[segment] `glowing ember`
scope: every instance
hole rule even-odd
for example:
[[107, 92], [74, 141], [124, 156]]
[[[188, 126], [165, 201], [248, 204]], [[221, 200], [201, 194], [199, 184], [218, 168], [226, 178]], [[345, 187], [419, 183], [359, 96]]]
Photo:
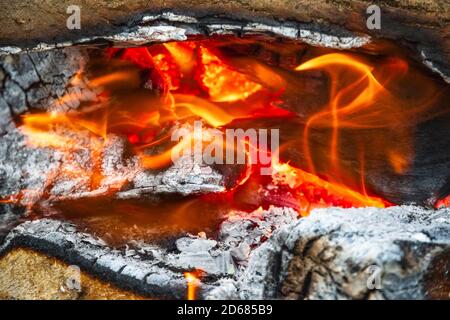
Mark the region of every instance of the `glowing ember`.
[[187, 300], [196, 300], [197, 292], [198, 288], [201, 284], [200, 280], [199, 278], [204, 275], [204, 271], [198, 269], [192, 272], [185, 272], [184, 275], [186, 280], [187, 286]]
[[[86, 80], [90, 88], [98, 92], [97, 104], [82, 105], [76, 110], [62, 110], [57, 107], [74, 98], [69, 95], [63, 96], [49, 113], [24, 115], [20, 129], [27, 138], [28, 145], [35, 148], [51, 148], [61, 153], [62, 165], [58, 170], [66, 176], [89, 179], [91, 191], [103, 188], [112, 194], [127, 183], [128, 176], [113, 180], [106, 178], [101, 171], [104, 149], [111, 133], [127, 137], [133, 154], [141, 160], [139, 164], [143, 169], [158, 170], [171, 166], [173, 153], [180, 153], [185, 147], [198, 141], [192, 134], [182, 141], [171, 143], [170, 139], [173, 128], [201, 119], [208, 126], [225, 132], [228, 127], [244, 120], [253, 121], [264, 118], [280, 119], [280, 125], [291, 123], [295, 119], [300, 125], [296, 137], [286, 142], [286, 146], [300, 151], [306, 163], [299, 165], [288, 159], [278, 159], [268, 166], [273, 174], [269, 178], [260, 176], [260, 168], [248, 164], [244, 173], [226, 193], [234, 197], [241, 189], [256, 190], [269, 186], [289, 191], [302, 215], [308, 214], [310, 209], [325, 206], [358, 207], [368, 206], [383, 207], [390, 205], [387, 201], [367, 194], [365, 179], [366, 154], [381, 154], [396, 174], [405, 174], [410, 169], [413, 151], [408, 140], [410, 128], [402, 125], [402, 120], [410, 115], [419, 115], [427, 110], [432, 100], [423, 102], [435, 93], [432, 88], [424, 88], [424, 96], [402, 99], [395, 94], [396, 83], [403, 80], [409, 69], [406, 62], [398, 58], [372, 63], [352, 54], [336, 53], [320, 54], [289, 70], [272, 67], [255, 59], [224, 53], [216, 41], [190, 41], [136, 48], [106, 50], [106, 61], [102, 59], [102, 67], [94, 70], [92, 79]], [[283, 108], [297, 92], [291, 88], [306, 81], [311, 73], [317, 78], [318, 73], [329, 80], [328, 102], [302, 117]], [[359, 157], [357, 185], [342, 167], [343, 136], [350, 133], [357, 137], [360, 130], [386, 128], [404, 137], [402, 146], [374, 133], [369, 143], [363, 141], [352, 150]], [[327, 159], [320, 158], [311, 141], [318, 131], [330, 134], [326, 143]], [[89, 168], [73, 166], [74, 152], [89, 152], [92, 162]], [[245, 147], [249, 159], [254, 149], [270, 159], [272, 154], [244, 139], [238, 147], [233, 146], [233, 151]], [[73, 81], [79, 81], [84, 75], [82, 71]], [[229, 148], [225, 142], [216, 148]]]
[[286, 185], [297, 192], [298, 200], [304, 204], [300, 207], [306, 208], [306, 210], [301, 210], [301, 215], [307, 215], [311, 209], [315, 208], [324, 207], [335, 206], [347, 208], [352, 207], [362, 207], [367, 206], [383, 208], [389, 206], [389, 202], [379, 198], [369, 196], [352, 190], [344, 186], [328, 182], [314, 175], [297, 168], [292, 167], [287, 164], [282, 164], [273, 166], [273, 172], [272, 176], [273, 180], [276, 185]]
[[262, 86], [249, 80], [246, 76], [233, 70], [228, 66], [208, 49], [203, 46], [199, 47], [200, 52], [201, 70], [200, 75], [201, 83], [207, 90], [212, 101], [221, 102], [232, 102], [240, 100], [244, 100], [253, 94], [262, 89]]
[[441, 208], [450, 207], [450, 195], [442, 199], [437, 201], [435, 205], [435, 206], [437, 209]]

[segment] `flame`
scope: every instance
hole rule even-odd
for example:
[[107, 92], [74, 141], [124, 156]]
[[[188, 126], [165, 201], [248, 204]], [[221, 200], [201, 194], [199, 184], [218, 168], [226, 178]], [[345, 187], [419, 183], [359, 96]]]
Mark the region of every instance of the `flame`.
[[[290, 120], [299, 116], [282, 108], [292, 91], [286, 90], [300, 81], [296, 76], [318, 71], [329, 77], [328, 102], [311, 112], [304, 120], [303, 136], [300, 128], [298, 135], [302, 142], [288, 141], [298, 149], [302, 149], [306, 162], [303, 168], [286, 161], [272, 163], [271, 183], [288, 188], [295, 196], [305, 216], [312, 207], [329, 206], [354, 207], [369, 206], [382, 207], [390, 205], [388, 201], [368, 195], [365, 179], [366, 155], [374, 150], [383, 155], [396, 173], [406, 174], [413, 160], [407, 128], [403, 125], [404, 119], [427, 111], [433, 100], [423, 102], [431, 96], [425, 93], [422, 99], [402, 100], [395, 93], [395, 87], [410, 69], [404, 59], [394, 58], [376, 63], [348, 53], [330, 53], [317, 56], [289, 70], [281, 70], [251, 58], [224, 54], [215, 41], [188, 41], [159, 44], [146, 47], [121, 49], [115, 48], [105, 50], [107, 58], [91, 79], [81, 70], [74, 79], [76, 85], [86, 82], [87, 86], [99, 94], [96, 103], [90, 105], [82, 104], [74, 111], [61, 110], [57, 107], [83, 99], [83, 93], [63, 95], [47, 113], [25, 115], [20, 128], [29, 146], [36, 148], [52, 148], [61, 152], [64, 160], [60, 172], [69, 177], [83, 176], [91, 181], [90, 187], [92, 191], [107, 183], [101, 167], [104, 151], [110, 133], [126, 136], [142, 167], [151, 170], [158, 170], [172, 165], [172, 153], [181, 154], [186, 147], [195, 143], [197, 138], [191, 135], [177, 143], [169, 144], [170, 128], [199, 119], [210, 127], [225, 131], [227, 127], [245, 119], [253, 121], [264, 117]], [[398, 131], [404, 138], [404, 145], [389, 143], [374, 137], [372, 146], [363, 143], [358, 147], [360, 188], [350, 187], [341, 176], [347, 176], [345, 170], [341, 168], [342, 134], [351, 130], [381, 129]], [[330, 165], [326, 175], [317, 172], [317, 161], [311, 143], [311, 132], [322, 129], [330, 129], [329, 150], [328, 154]], [[263, 179], [255, 166], [247, 165], [244, 174], [228, 192], [235, 192], [253, 183], [260, 187]], [[88, 151], [93, 159], [92, 168], [82, 168], [73, 164], [74, 152], [81, 150]], [[245, 141], [240, 141], [240, 146], [252, 151], [261, 150]], [[108, 190], [117, 190], [127, 181], [119, 179]], [[252, 158], [249, 151], [246, 158]]]
[[301, 215], [308, 215], [311, 209], [315, 207], [322, 207], [335, 206], [347, 208], [352, 207], [375, 207], [382, 208], [392, 205], [388, 202], [378, 197], [371, 197], [352, 190], [345, 186], [331, 183], [322, 179], [315, 175], [309, 173], [297, 168], [293, 167], [286, 163], [280, 164], [272, 164], [273, 171], [272, 176], [274, 183], [280, 185], [286, 185], [298, 192], [298, 200], [307, 204], [302, 206], [305, 210], [301, 210]]
[[203, 271], [199, 269], [194, 270], [196, 271], [190, 272], [185, 272], [184, 275], [187, 285], [187, 300], [196, 300], [197, 295], [197, 291], [199, 287], [201, 284], [201, 282], [199, 278], [204, 275]]
[[176, 145], [161, 153], [156, 155], [148, 155], [142, 154], [140, 158], [141, 160], [141, 164], [144, 168], [149, 169], [160, 169], [164, 168], [168, 166], [172, 163], [173, 155], [181, 155], [186, 148], [191, 146], [195, 141], [195, 137], [191, 134], [186, 136], [179, 142]]
[[231, 122], [236, 119], [236, 118], [231, 115], [224, 109], [205, 99], [189, 95], [178, 94], [174, 96], [176, 102], [175, 107], [178, 111], [180, 115], [184, 107], [188, 112], [193, 115], [199, 116], [209, 124], [214, 127], [220, 127], [225, 125]]
[[[365, 153], [374, 154], [384, 153], [387, 162], [395, 173], [401, 175], [407, 173], [412, 164], [413, 155], [412, 140], [415, 124], [433, 117], [439, 112], [429, 110], [439, 94], [437, 90], [424, 79], [420, 94], [413, 99], [401, 93], [398, 83], [417, 81], [417, 76], [413, 75], [408, 76], [409, 67], [405, 60], [398, 58], [391, 58], [384, 61], [379, 61], [376, 66], [372, 63], [354, 55], [341, 53], [330, 53], [306, 61], [294, 69], [298, 72], [307, 72], [313, 70], [319, 70], [329, 76], [330, 82], [328, 103], [307, 119], [303, 134], [303, 149], [308, 165], [308, 172], [316, 173], [316, 165], [311, 147], [311, 131], [328, 127], [331, 131], [329, 142], [329, 172], [335, 172], [331, 176], [336, 182], [340, 182], [342, 176], [346, 175], [344, 170], [340, 167], [342, 160], [339, 153], [346, 149], [341, 140], [341, 132], [353, 132], [357, 136], [359, 131], [364, 131], [364, 135], [372, 140], [370, 144], [364, 143]], [[364, 154], [359, 161], [363, 167], [365, 159]], [[402, 143], [395, 143], [395, 139], [401, 139]], [[365, 190], [365, 184], [363, 180], [361, 185]], [[380, 129], [390, 133], [385, 135]], [[384, 136], [390, 136], [391, 140], [387, 140]]]
[[[314, 69], [326, 70], [331, 75], [330, 102], [325, 110], [317, 113], [308, 119], [305, 127], [304, 142], [304, 150], [307, 155], [308, 162], [310, 170], [314, 172], [314, 165], [310, 151], [308, 139], [310, 127], [332, 127], [332, 135], [330, 143], [330, 160], [333, 165], [337, 166], [338, 162], [338, 150], [339, 128], [353, 127], [363, 128], [385, 126], [384, 117], [382, 117], [382, 111], [378, 108], [373, 108], [373, 103], [379, 95], [387, 93], [385, 89], [377, 80], [372, 73], [373, 68], [369, 65], [358, 60], [346, 54], [338, 53], [332, 53], [315, 58], [308, 61], [295, 68], [296, 71], [304, 71]], [[344, 73], [353, 80], [348, 84], [340, 88], [344, 82], [342, 80], [342, 73]], [[348, 76], [348, 70], [352, 70], [350, 76]]]

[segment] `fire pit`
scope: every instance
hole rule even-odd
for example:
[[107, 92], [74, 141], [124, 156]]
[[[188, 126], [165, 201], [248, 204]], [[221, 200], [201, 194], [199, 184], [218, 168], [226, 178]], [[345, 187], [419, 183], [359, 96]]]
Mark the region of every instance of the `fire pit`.
[[[87, 29], [55, 35], [55, 44], [36, 31], [26, 41], [3, 34], [0, 61], [1, 92], [0, 107], [0, 298], [15, 299], [347, 299], [449, 298], [450, 286], [448, 271], [450, 260], [450, 133], [448, 47], [433, 27], [413, 34], [406, 23], [420, 15], [422, 9], [387, 8], [387, 24], [400, 24], [405, 32], [361, 30], [361, 24], [336, 26], [341, 16], [331, 18], [325, 3], [311, 16], [327, 19], [327, 25], [307, 22], [302, 14], [290, 19], [282, 9], [265, 3], [264, 8], [283, 21], [269, 20], [267, 12], [235, 16], [226, 9], [199, 3], [195, 14], [184, 14], [190, 5], [181, 3], [178, 10], [158, 8], [146, 13], [130, 3], [130, 23], [109, 29], [94, 28], [98, 21], [89, 15]], [[102, 12], [112, 21], [123, 21], [106, 8]], [[390, 21], [394, 12], [402, 12], [400, 22]], [[357, 13], [364, 4], [359, 2], [353, 10]]]

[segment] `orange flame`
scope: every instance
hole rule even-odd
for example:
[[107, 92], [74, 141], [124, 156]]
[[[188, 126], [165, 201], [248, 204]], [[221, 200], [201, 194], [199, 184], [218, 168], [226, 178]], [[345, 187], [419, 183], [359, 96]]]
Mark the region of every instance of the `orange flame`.
[[215, 55], [208, 49], [203, 46], [199, 46], [200, 58], [202, 68], [202, 72], [200, 74], [200, 78], [203, 85], [208, 91], [211, 101], [220, 102], [232, 102], [245, 99], [262, 89], [262, 86], [249, 80], [246, 76], [233, 70], [223, 62], [220, 58]]
[[[310, 60], [302, 64], [295, 69], [297, 71], [302, 71], [314, 69], [319, 69], [327, 71], [331, 77], [330, 100], [329, 106], [323, 111], [317, 113], [308, 119], [305, 129], [304, 140], [304, 150], [307, 155], [310, 170], [314, 171], [314, 166], [308, 144], [309, 131], [311, 127], [332, 127], [332, 135], [330, 145], [330, 160], [332, 164], [336, 166], [338, 162], [338, 136], [339, 128], [366, 128], [387, 126], [386, 120], [382, 113], [388, 112], [392, 118], [393, 116], [389, 104], [384, 106], [384, 111], [373, 106], [380, 95], [388, 95], [387, 91], [378, 81], [372, 73], [373, 69], [370, 65], [366, 64], [347, 54], [337, 53], [331, 53]], [[408, 67], [400, 61], [399, 61], [403, 70]], [[343, 82], [343, 74], [347, 78]]]
[[277, 164], [273, 165], [273, 169], [272, 178], [276, 184], [286, 185], [299, 192], [299, 200], [302, 201], [306, 200], [306, 205], [300, 206], [307, 209], [300, 211], [301, 215], [308, 215], [311, 209], [321, 207], [335, 206], [344, 207], [374, 207], [383, 208], [390, 205], [390, 203], [380, 198], [368, 196], [352, 190], [345, 186], [340, 185], [328, 182], [314, 175], [285, 163], [283, 164]]
[[197, 291], [201, 283], [200, 279], [204, 274], [203, 270], [197, 269], [195, 271], [191, 272], [185, 272], [184, 275], [186, 280], [187, 286], [187, 300], [196, 300], [197, 295]]
[[[431, 102], [423, 102], [429, 95], [415, 101], [401, 100], [389, 86], [404, 76], [409, 70], [406, 61], [397, 58], [377, 64], [365, 60], [355, 55], [340, 53], [331, 53], [318, 56], [301, 64], [293, 70], [281, 70], [250, 58], [228, 56], [219, 50], [214, 41], [189, 41], [160, 44], [146, 47], [122, 49], [107, 49], [107, 72], [87, 81], [89, 87], [98, 93], [99, 98], [94, 105], [82, 105], [75, 111], [57, 110], [49, 113], [24, 115], [21, 130], [26, 135], [29, 146], [51, 148], [64, 152], [66, 159], [70, 159], [74, 150], [87, 149], [91, 153], [94, 164], [92, 168], [84, 169], [64, 163], [60, 171], [69, 176], [83, 175], [90, 177], [93, 190], [101, 184], [104, 178], [101, 171], [104, 147], [108, 140], [108, 133], [114, 133], [126, 136], [145, 169], [157, 170], [172, 165], [172, 152], [181, 153], [186, 146], [195, 142], [195, 137], [191, 136], [178, 143], [169, 145], [170, 127], [200, 118], [211, 127], [223, 130], [239, 120], [269, 117], [290, 119], [297, 116], [281, 107], [285, 102], [285, 90], [296, 76], [315, 71], [324, 72], [329, 78], [328, 102], [306, 118], [301, 142], [306, 160], [305, 171], [289, 163], [277, 163], [273, 165], [272, 179], [277, 183], [294, 189], [299, 200], [305, 202], [304, 207], [335, 205], [344, 207], [355, 206], [371, 206], [382, 207], [390, 204], [382, 199], [368, 196], [365, 183], [365, 154], [371, 146], [358, 146], [361, 192], [348, 187], [338, 176], [346, 174], [340, 167], [341, 136], [343, 131], [382, 128], [404, 132], [403, 120], [411, 114], [419, 114], [427, 109]], [[329, 152], [330, 174], [323, 178], [316, 171], [316, 165], [310, 141], [312, 130], [330, 129]], [[376, 146], [397, 174], [405, 174], [411, 165], [411, 151], [409, 147], [393, 145], [379, 147], [379, 142]], [[252, 181], [257, 174], [248, 165], [244, 177], [236, 182], [236, 189]], [[57, 102], [61, 105], [81, 97], [67, 94]], [[259, 148], [240, 141], [250, 150]], [[84, 74], [80, 72], [75, 79], [79, 81]]]
[[[381, 61], [375, 66], [371, 63], [353, 55], [340, 53], [332, 53], [320, 56], [307, 61], [294, 69], [299, 72], [307, 72], [311, 70], [321, 70], [330, 76], [329, 101], [322, 109], [308, 118], [303, 132], [303, 149], [310, 172], [316, 173], [316, 165], [310, 145], [311, 133], [312, 129], [329, 128], [331, 132], [329, 144], [329, 159], [330, 165], [329, 172], [335, 172], [331, 175], [337, 183], [344, 172], [340, 167], [341, 161], [339, 154], [343, 147], [341, 140], [341, 132], [353, 132], [358, 135], [357, 130], [364, 130], [366, 137], [370, 136], [367, 130], [372, 130], [372, 142], [364, 146], [366, 152], [377, 153], [384, 153], [387, 162], [396, 174], [405, 174], [411, 166], [413, 157], [412, 140], [413, 125], [420, 121], [424, 121], [436, 115], [438, 112], [431, 112], [430, 107], [438, 95], [438, 91], [425, 81], [421, 93], [412, 99], [401, 93], [398, 84], [409, 80], [406, 76], [410, 67], [403, 59], [393, 58]], [[380, 133], [380, 127], [390, 132], [391, 139], [402, 139], [402, 144], [386, 141]], [[363, 167], [365, 159], [363, 155], [359, 161]], [[362, 187], [366, 189], [363, 180]]]
[[435, 205], [435, 208], [438, 209], [443, 208], [450, 207], [450, 195], [446, 197], [437, 201]]

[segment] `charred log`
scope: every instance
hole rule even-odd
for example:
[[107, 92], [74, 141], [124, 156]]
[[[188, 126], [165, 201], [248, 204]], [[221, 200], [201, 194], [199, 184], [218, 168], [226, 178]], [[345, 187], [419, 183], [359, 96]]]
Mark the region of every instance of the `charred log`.
[[318, 210], [308, 217], [280, 230], [265, 244], [252, 253], [248, 268], [236, 282], [224, 281], [223, 286], [210, 292], [209, 298], [237, 297], [244, 299], [282, 298], [287, 299], [448, 299], [450, 281], [447, 269], [449, 257], [449, 236], [450, 228], [449, 213], [447, 209], [435, 212], [413, 207], [395, 207], [390, 209], [330, 209]]
[[[366, 8], [373, 3], [369, 1], [318, 1], [312, 6], [309, 1], [301, 1], [294, 4], [288, 1], [227, 1], [222, 4], [205, 2], [179, 1], [154, 1], [151, 8], [134, 1], [118, 2], [100, 5], [82, 3], [82, 22], [83, 26], [81, 30], [66, 30], [67, 6], [61, 3], [38, 4], [34, 1], [28, 1], [27, 7], [18, 7], [5, 4], [1, 11], [4, 16], [2, 20], [8, 23], [9, 28], [3, 28], [0, 38], [6, 49], [12, 52], [37, 46], [43, 48], [53, 46], [57, 43], [67, 46], [68, 42], [90, 41], [96, 38], [115, 40], [130, 40], [130, 36], [155, 41], [167, 40], [167, 36], [173, 40], [183, 40], [187, 36], [207, 33], [254, 32], [276, 32], [286, 27], [292, 27], [282, 34], [300, 34], [300, 38], [307, 40], [316, 32], [328, 35], [322, 40], [330, 42], [332, 35], [345, 34], [344, 30], [371, 35], [375, 38], [383, 38], [398, 41], [417, 50], [418, 56], [437, 72], [448, 78], [450, 46], [448, 38], [449, 5], [443, 1], [439, 1], [423, 3], [419, 1], [400, 1], [393, 3], [380, 3], [382, 18], [381, 30], [369, 30], [366, 25]], [[156, 27], [139, 31], [137, 27], [143, 20]], [[262, 27], [256, 29], [251, 24]], [[54, 25], [62, 27], [55, 30]]]
[[[186, 293], [186, 282], [182, 273], [196, 269], [200, 269], [206, 272], [198, 293], [206, 292], [218, 279], [232, 277], [240, 272], [247, 264], [250, 252], [266, 241], [273, 231], [296, 220], [298, 215], [292, 209], [272, 208], [266, 211], [259, 210], [251, 214], [235, 212], [230, 213], [230, 218], [225, 220], [216, 239], [209, 239], [204, 236], [187, 235], [157, 243], [136, 238], [119, 246], [112, 246], [103, 239], [81, 231], [80, 227], [66, 222], [44, 219], [26, 222], [16, 227], [6, 238], [0, 249], [0, 264], [12, 254], [21, 259], [30, 258], [28, 264], [33, 265], [32, 252], [16, 252], [24, 248], [62, 261], [68, 265], [76, 265], [84, 272], [115, 285], [119, 288], [150, 298], [184, 298]], [[14, 292], [22, 292], [20, 283], [24, 283], [24, 279], [12, 284], [8, 277], [11, 273], [10, 266], [0, 270], [0, 297], [17, 298]], [[43, 297], [40, 291], [46, 283], [37, 283], [27, 295], [35, 299]], [[17, 273], [26, 278], [28, 276], [17, 269]], [[39, 269], [38, 265], [31, 267]], [[18, 268], [25, 268], [19, 264]], [[60, 293], [60, 297], [66, 297]]]
[[[0, 102], [0, 111], [2, 115], [0, 126], [0, 133], [3, 134], [6, 128], [11, 127], [13, 119], [17, 119], [18, 116], [31, 109], [38, 109], [45, 110], [56, 103], [58, 99], [67, 94], [71, 94], [81, 96], [81, 91], [89, 90], [80, 83], [75, 87], [70, 84], [71, 80], [83, 67], [87, 60], [84, 52], [77, 48], [69, 48], [44, 52], [26, 53], [15, 55], [3, 55], [0, 59], [0, 73], [2, 80]], [[96, 98], [91, 94], [87, 94], [82, 96]], [[78, 102], [78, 106], [81, 101], [74, 101], [74, 104]], [[78, 107], [73, 105], [72, 108]]]

